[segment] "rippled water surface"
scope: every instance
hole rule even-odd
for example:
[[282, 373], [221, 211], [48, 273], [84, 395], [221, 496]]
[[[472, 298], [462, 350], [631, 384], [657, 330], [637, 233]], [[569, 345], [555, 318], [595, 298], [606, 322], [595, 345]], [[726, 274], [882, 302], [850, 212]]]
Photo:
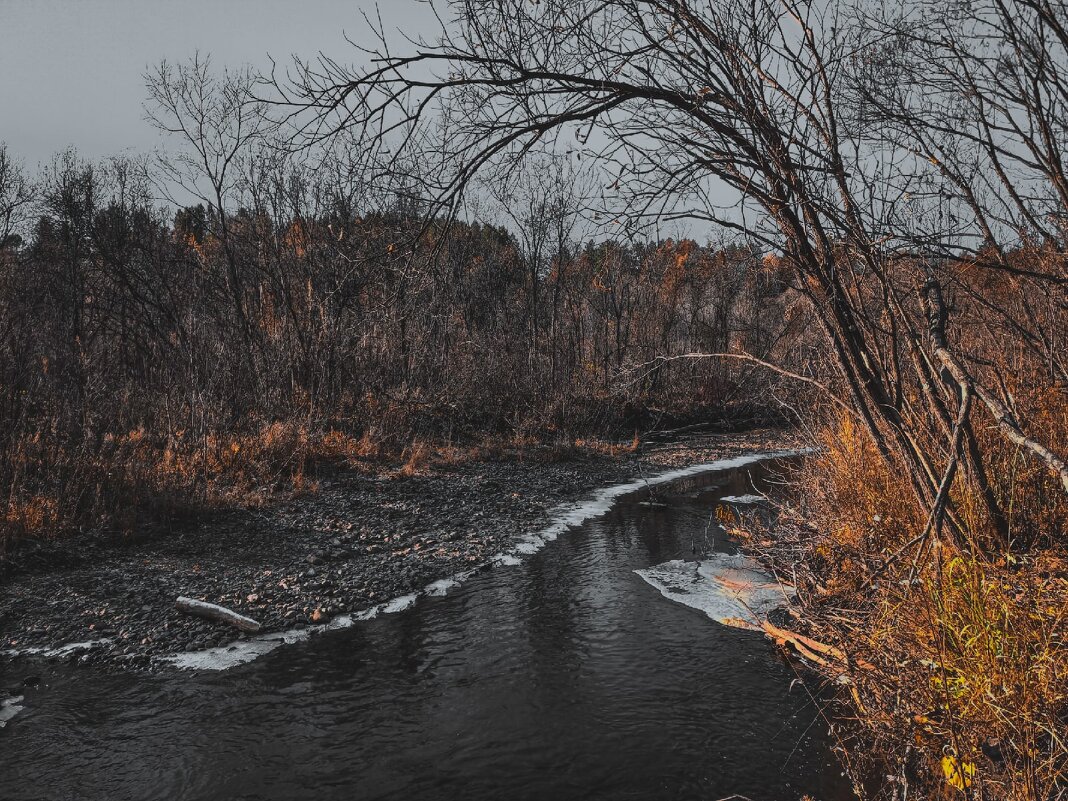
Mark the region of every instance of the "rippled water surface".
[[715, 524], [705, 531], [718, 498], [752, 493], [756, 468], [700, 476], [656, 489], [662, 507], [642, 506], [644, 492], [621, 499], [606, 516], [577, 528], [521, 563], [482, 572], [443, 598], [421, 598], [413, 608], [279, 649], [252, 663], [220, 673], [112, 676], [63, 668], [45, 676], [42, 688], [27, 693], [26, 709], [0, 733], [0, 799], [22, 799], [480, 799], [718, 799], [735, 793], [770, 801], [798, 799], [805, 793], [826, 801], [851, 797], [834, 761], [816, 704], [791, 681], [796, 675], [761, 635], [721, 626], [694, 610], [667, 600], [633, 571], [675, 559], [696, 559], [714, 549], [732, 550]]

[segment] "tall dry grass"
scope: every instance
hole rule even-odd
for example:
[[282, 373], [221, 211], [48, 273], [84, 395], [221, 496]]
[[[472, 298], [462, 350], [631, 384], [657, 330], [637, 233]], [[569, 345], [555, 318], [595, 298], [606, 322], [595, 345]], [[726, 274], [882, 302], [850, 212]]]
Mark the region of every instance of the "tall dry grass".
[[[869, 796], [891, 798], [1055, 799], [1068, 795], [1068, 555], [1063, 536], [1068, 518], [1068, 505], [1049, 474], [988, 430], [980, 433], [997, 492], [1011, 513], [1011, 538], [1006, 544], [992, 530], [975, 487], [961, 474], [952, 486], [951, 505], [964, 535], [917, 540], [926, 525], [903, 474], [885, 465], [867, 435], [847, 418], [832, 421], [820, 430], [822, 450], [801, 468], [797, 528], [772, 546], [772, 559], [792, 564], [809, 633], [849, 654], [849, 667], [823, 668], [836, 687], [849, 733], [864, 745], [846, 749], [854, 776]], [[1021, 403], [1046, 403], [1044, 416], [1062, 435], [1067, 405], [1061, 397], [1042, 392], [1042, 398], [1020, 396]]]
[[464, 444], [416, 436], [407, 441], [385, 435], [374, 425], [354, 436], [335, 426], [312, 426], [305, 422], [273, 422], [256, 425], [244, 432], [215, 432], [195, 438], [182, 429], [167, 436], [151, 435], [142, 429], [103, 436], [99, 442], [62, 446], [56, 437], [40, 434], [18, 438], [12, 448], [10, 488], [5, 512], [0, 521], [0, 557], [19, 539], [52, 540], [85, 529], [103, 529], [126, 534], [145, 524], [232, 507], [251, 508], [276, 498], [316, 492], [324, 466], [409, 478], [440, 468], [454, 468], [480, 460], [513, 459], [553, 462], [578, 458], [630, 455], [638, 448], [638, 436], [621, 443], [596, 438], [560, 439], [555, 434], [547, 438], [522, 433], [509, 436], [486, 434]]
[[314, 436], [301, 424], [273, 422], [243, 433], [214, 433], [194, 438], [179, 430], [167, 436], [153, 436], [140, 429], [120, 434], [106, 433], [99, 441], [65, 445], [56, 438], [38, 434], [19, 438], [11, 447], [10, 480], [6, 512], [0, 524], [0, 555], [18, 538], [50, 539], [84, 528], [101, 528], [124, 533], [150, 521], [233, 504], [253, 507], [280, 490], [295, 494], [315, 488], [305, 472], [310, 459], [335, 453], [340, 443], [332, 435]]

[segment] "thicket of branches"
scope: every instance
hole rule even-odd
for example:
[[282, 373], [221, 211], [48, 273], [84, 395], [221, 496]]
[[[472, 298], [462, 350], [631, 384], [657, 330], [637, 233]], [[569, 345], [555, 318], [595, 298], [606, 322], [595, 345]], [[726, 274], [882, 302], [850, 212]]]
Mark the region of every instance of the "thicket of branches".
[[303, 64], [279, 86], [302, 136], [314, 143], [348, 132], [371, 145], [379, 171], [413, 173], [405, 164], [426, 164], [424, 187], [443, 208], [454, 208], [474, 175], [507, 167], [546, 141], [570, 143], [611, 173], [604, 209], [636, 230], [656, 220], [697, 219], [739, 231], [755, 248], [780, 254], [780, 278], [803, 303], [821, 343], [818, 359], [797, 374], [827, 447], [802, 481], [811, 529], [805, 538], [777, 552], [803, 590], [812, 629], [835, 642], [846, 663], [829, 668], [860, 726], [878, 745], [850, 760], [857, 777], [879, 776], [876, 792], [890, 798], [955, 792], [983, 798], [1053, 798], [1065, 795], [1068, 680], [1064, 614], [1068, 591], [1063, 532], [1068, 516], [1068, 385], [1063, 354], [1068, 324], [1068, 183], [1063, 156], [1068, 139], [1068, 5], [1056, 0], [1008, 0], [827, 3], [801, 0], [460, 0], [446, 5], [441, 39], [378, 49], [363, 72], [324, 59]]

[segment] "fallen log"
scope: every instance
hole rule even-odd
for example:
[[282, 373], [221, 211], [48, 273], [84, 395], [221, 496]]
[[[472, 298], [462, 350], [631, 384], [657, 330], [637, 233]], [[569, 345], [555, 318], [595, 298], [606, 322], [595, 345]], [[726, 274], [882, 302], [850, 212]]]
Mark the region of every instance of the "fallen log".
[[193, 615], [230, 625], [244, 632], [253, 634], [260, 631], [261, 625], [258, 621], [240, 614], [230, 609], [214, 604], [189, 598], [181, 595], [176, 602], [176, 608], [180, 611]]

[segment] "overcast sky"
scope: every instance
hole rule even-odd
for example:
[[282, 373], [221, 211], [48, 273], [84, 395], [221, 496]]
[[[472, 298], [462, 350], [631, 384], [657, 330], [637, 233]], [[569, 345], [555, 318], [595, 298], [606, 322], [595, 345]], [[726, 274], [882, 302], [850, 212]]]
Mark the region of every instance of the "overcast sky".
[[[362, 56], [344, 37], [371, 45], [375, 40], [362, 15], [380, 16], [392, 41], [403, 32], [435, 39], [440, 27], [426, 0], [261, 0], [0, 0], [0, 139], [32, 175], [55, 154], [73, 145], [83, 159], [94, 160], [117, 154], [147, 153], [165, 144], [161, 135], [144, 118], [144, 72], [162, 60], [185, 61], [198, 51], [211, 55], [214, 67], [248, 65], [267, 70], [272, 56], [281, 66], [291, 62], [293, 54], [310, 59], [321, 51], [345, 63], [359, 62]], [[685, 226], [678, 224], [668, 232], [678, 236]], [[439, 8], [446, 8], [446, 0], [436, 0]]]
[[[0, 0], [0, 140], [32, 170], [56, 152], [74, 145], [83, 157], [93, 159], [123, 152], [148, 152], [160, 142], [157, 132], [143, 119], [144, 71], [164, 58], [174, 61], [187, 59], [197, 50], [212, 55], [215, 66], [251, 64], [265, 69], [269, 54], [282, 64], [294, 53], [309, 58], [321, 50], [344, 61], [358, 60], [359, 54], [343, 39], [346, 34], [355, 41], [371, 41], [360, 11], [375, 13], [375, 0]], [[436, 24], [430, 10], [418, 0], [381, 0], [379, 5], [384, 23], [394, 30], [433, 32]]]

